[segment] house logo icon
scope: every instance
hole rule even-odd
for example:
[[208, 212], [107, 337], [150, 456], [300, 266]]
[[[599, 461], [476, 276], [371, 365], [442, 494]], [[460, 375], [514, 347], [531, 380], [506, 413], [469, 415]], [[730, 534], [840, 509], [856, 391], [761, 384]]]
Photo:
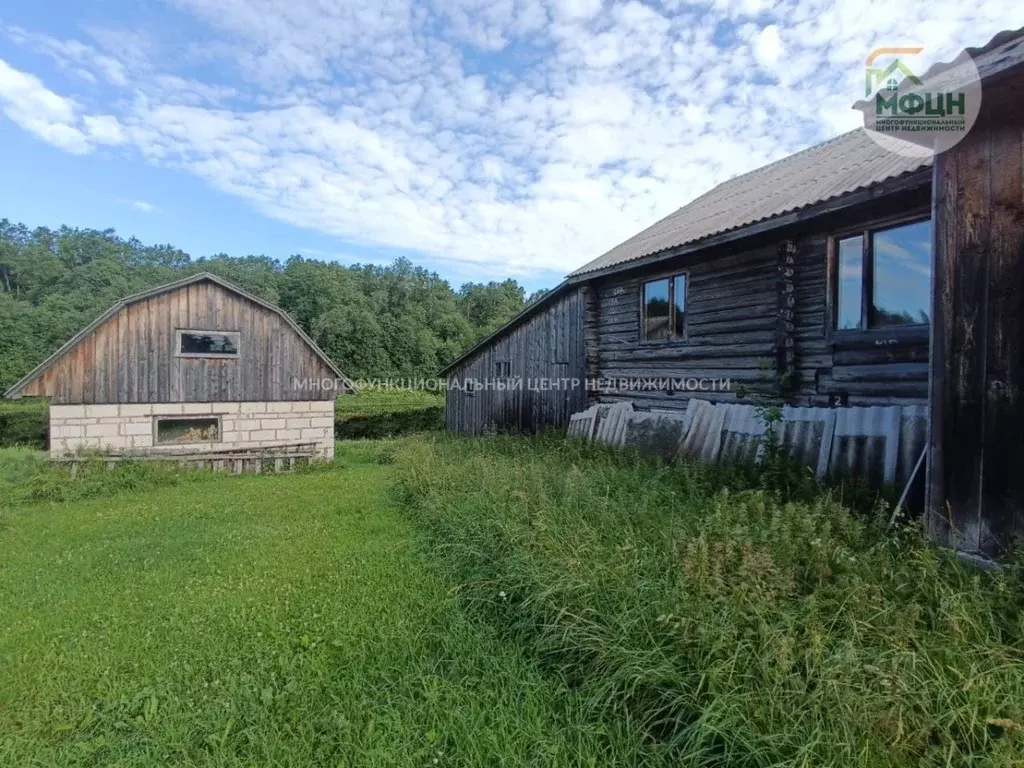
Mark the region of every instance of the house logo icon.
[[926, 50], [921, 46], [879, 47], [871, 51], [865, 60], [863, 97], [854, 106], [863, 113], [865, 128], [873, 140], [888, 150], [905, 156], [928, 157], [950, 148], [967, 134], [980, 112], [981, 98], [980, 77], [971, 57], [965, 52], [952, 62], [931, 66], [918, 75], [921, 68], [917, 58]]
[[876, 61], [881, 57], [919, 54], [923, 51], [923, 47], [894, 47], [876, 49], [867, 57], [865, 73], [865, 98], [871, 98], [881, 85], [884, 90], [896, 91], [900, 88], [902, 79], [911, 85], [921, 86], [922, 82], [900, 58], [895, 58], [881, 66], [874, 66]]

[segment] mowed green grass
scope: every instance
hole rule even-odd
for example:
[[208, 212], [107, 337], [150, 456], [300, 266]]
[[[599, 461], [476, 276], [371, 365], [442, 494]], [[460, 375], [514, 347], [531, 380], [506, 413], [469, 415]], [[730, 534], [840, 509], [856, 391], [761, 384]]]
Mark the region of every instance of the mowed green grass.
[[392, 467], [378, 461], [379, 444], [343, 447], [332, 470], [281, 476], [219, 477], [81, 501], [10, 507], [0, 515], [0, 766], [415, 766], [620, 765], [637, 763], [640, 748], [631, 736], [589, 721], [574, 693], [536, 671], [515, 647], [460, 612], [459, 599], [403, 514], [386, 501]]

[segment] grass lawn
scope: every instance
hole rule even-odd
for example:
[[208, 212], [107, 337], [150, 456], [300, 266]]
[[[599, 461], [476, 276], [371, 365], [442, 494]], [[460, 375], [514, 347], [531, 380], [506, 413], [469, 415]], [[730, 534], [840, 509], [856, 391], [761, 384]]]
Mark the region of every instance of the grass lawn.
[[234, 766], [472, 766], [636, 764], [640, 750], [636, 737], [589, 719], [575, 693], [539, 673], [514, 646], [463, 614], [458, 596], [406, 517], [386, 500], [393, 467], [378, 459], [381, 443], [340, 444], [338, 461], [328, 470], [281, 476], [206, 477], [76, 501], [10, 505], [0, 512], [0, 766]]

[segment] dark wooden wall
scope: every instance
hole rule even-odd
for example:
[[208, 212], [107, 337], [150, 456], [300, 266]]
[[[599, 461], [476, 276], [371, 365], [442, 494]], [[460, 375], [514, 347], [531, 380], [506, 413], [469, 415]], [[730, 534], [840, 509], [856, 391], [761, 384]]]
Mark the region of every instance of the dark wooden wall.
[[1024, 534], [1024, 419], [1024, 349], [1021, 345], [1024, 313], [1024, 87], [1018, 82], [986, 87], [981, 116], [967, 137], [937, 159], [934, 178], [936, 228], [931, 417], [928, 514], [929, 530], [936, 539], [962, 549], [994, 554], [1009, 547], [1015, 537]]
[[[337, 392], [292, 388], [292, 378], [334, 379], [335, 374], [280, 315], [212, 282], [201, 281], [130, 304], [101, 325], [59, 359], [22, 392], [27, 396], [47, 396], [56, 404], [144, 403], [331, 399]], [[234, 359], [177, 357], [175, 345], [177, 329], [240, 331], [241, 357]]]
[[[509, 361], [512, 381], [522, 381], [522, 387], [504, 390], [490, 389], [474, 393], [449, 387], [446, 399], [446, 426], [451, 431], [476, 435], [488, 429], [533, 432], [546, 427], [567, 427], [570, 414], [587, 407], [587, 394], [583, 383], [586, 378], [585, 320], [587, 299], [583, 287], [570, 289], [448, 372], [449, 382], [472, 380], [497, 383], [497, 362]], [[579, 379], [580, 386], [546, 390], [530, 387], [545, 379]]]
[[[786, 384], [785, 399], [792, 404], [827, 405], [925, 404], [928, 393], [928, 333], [926, 329], [873, 331], [832, 336], [826, 321], [828, 284], [826, 243], [830, 234], [854, 226], [875, 226], [915, 211], [927, 216], [930, 193], [927, 182], [849, 210], [815, 216], [810, 211], [806, 223], [710, 250], [663, 260], [655, 267], [634, 270], [596, 280], [599, 374], [603, 382], [651, 377], [728, 378], [733, 388], [730, 393], [604, 390], [600, 401], [630, 400], [637, 406], [682, 410], [692, 396], [713, 401], [749, 401], [754, 393], [779, 393], [780, 342], [791, 335], [795, 352], [794, 375]], [[686, 341], [644, 343], [640, 336], [641, 289], [644, 282], [681, 271], [688, 271], [687, 334]], [[780, 276], [780, 247], [789, 241], [795, 246], [793, 275], [787, 279], [792, 295], [792, 329], [780, 335], [780, 291], [788, 290]]]
[[[652, 270], [606, 279], [599, 284], [598, 340], [600, 377], [606, 382], [631, 381], [663, 377], [730, 378], [733, 386], [753, 386], [771, 372], [762, 370], [774, 362], [776, 318], [776, 249], [771, 243], [712, 258], [682, 258]], [[641, 342], [641, 294], [643, 282], [688, 270], [686, 340], [675, 342]], [[689, 397], [685, 392], [646, 391], [608, 386], [601, 395], [602, 402], [629, 399], [636, 405], [651, 405], [660, 408], [684, 408]], [[710, 400], [735, 400], [735, 394], [704, 393], [699, 397]]]

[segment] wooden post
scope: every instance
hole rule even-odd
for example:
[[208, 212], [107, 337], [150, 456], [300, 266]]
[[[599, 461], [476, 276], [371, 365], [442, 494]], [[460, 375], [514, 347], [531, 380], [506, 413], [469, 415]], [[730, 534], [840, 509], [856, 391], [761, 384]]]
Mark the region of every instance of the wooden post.
[[1024, 534], [1024, 397], [1024, 354], [1020, 342], [1024, 324], [1024, 142], [1024, 88], [1017, 79], [986, 90], [980, 116], [967, 138], [937, 158], [933, 173], [933, 288], [931, 322], [932, 335], [927, 518], [929, 534], [937, 540], [967, 551], [997, 554], [1008, 547], [1015, 535]]

